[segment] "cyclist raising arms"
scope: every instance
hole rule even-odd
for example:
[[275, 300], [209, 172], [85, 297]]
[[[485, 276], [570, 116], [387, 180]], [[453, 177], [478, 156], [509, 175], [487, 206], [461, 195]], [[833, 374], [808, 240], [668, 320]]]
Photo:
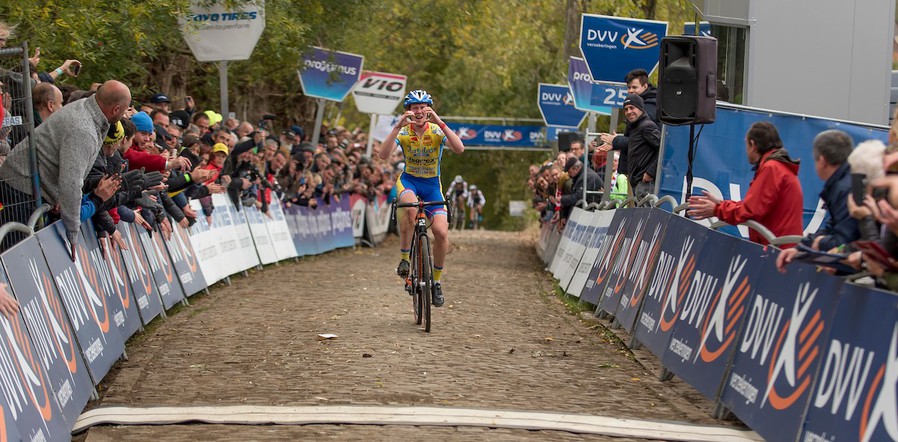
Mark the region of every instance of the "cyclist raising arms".
[[[405, 168], [396, 182], [399, 203], [415, 203], [419, 197], [424, 201], [442, 201], [443, 197], [440, 180], [440, 163], [444, 146], [448, 146], [456, 154], [464, 153], [464, 145], [458, 136], [448, 128], [432, 108], [433, 100], [430, 94], [423, 90], [414, 90], [407, 94], [404, 101], [405, 112], [383, 142], [379, 154], [382, 159], [387, 160], [393, 151], [392, 145], [401, 148], [405, 158]], [[444, 302], [440, 282], [448, 244], [448, 226], [446, 206], [431, 206], [425, 209], [432, 222], [431, 229], [434, 236], [433, 261], [433, 284], [432, 302], [435, 307], [441, 307]], [[408, 275], [410, 265], [409, 260], [411, 237], [414, 229], [415, 213], [413, 208], [405, 208], [400, 232], [401, 260], [396, 273], [404, 278]]]

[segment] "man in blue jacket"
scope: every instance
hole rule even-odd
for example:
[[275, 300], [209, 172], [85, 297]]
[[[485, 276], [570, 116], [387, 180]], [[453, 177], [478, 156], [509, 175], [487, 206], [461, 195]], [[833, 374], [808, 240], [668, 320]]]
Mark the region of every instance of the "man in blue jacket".
[[[819, 178], [825, 182], [820, 194], [827, 212], [824, 222], [817, 231], [804, 237], [800, 243], [824, 252], [859, 239], [861, 236], [857, 220], [851, 217], [847, 206], [852, 186], [850, 165], [847, 160], [853, 149], [853, 142], [848, 134], [840, 130], [828, 130], [818, 134], [813, 141], [813, 153], [815, 169]], [[788, 249], [779, 255], [777, 265], [781, 269], [790, 262], [798, 252], [794, 249]]]
[[817, 175], [825, 182], [819, 197], [823, 200], [827, 215], [824, 223], [814, 234], [806, 236], [801, 242], [818, 250], [825, 251], [854, 241], [860, 238], [857, 220], [851, 217], [848, 210], [847, 203], [851, 193], [851, 171], [847, 159], [853, 148], [853, 142], [847, 133], [839, 130], [827, 130], [817, 135], [813, 141], [813, 153]]

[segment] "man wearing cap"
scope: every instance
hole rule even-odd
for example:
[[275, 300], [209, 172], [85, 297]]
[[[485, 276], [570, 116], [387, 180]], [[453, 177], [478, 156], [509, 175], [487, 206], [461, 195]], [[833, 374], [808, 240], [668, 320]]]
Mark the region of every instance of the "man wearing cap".
[[204, 113], [209, 120], [209, 128], [211, 129], [213, 128], [222, 121], [222, 115], [215, 112], [211, 110], [206, 110]]
[[297, 139], [296, 144], [301, 143], [304, 141], [304, 137], [305, 135], [304, 130], [301, 126], [297, 125], [292, 125], [290, 128], [290, 132], [291, 132], [295, 135]]
[[645, 112], [644, 102], [641, 96], [636, 94], [629, 94], [624, 102], [623, 111], [629, 125], [628, 144], [628, 179], [633, 188], [633, 195], [640, 199], [647, 194], [654, 192], [655, 178], [657, 171], [660, 142], [660, 132], [657, 125]]
[[170, 111], [171, 100], [168, 96], [163, 93], [157, 93], [151, 97], [150, 101], [151, 107], [157, 110], [162, 110], [168, 112]]
[[190, 122], [190, 115], [187, 111], [183, 110], [177, 110], [169, 113], [169, 120], [170, 126], [175, 126], [182, 132], [188, 129]]
[[[635, 94], [640, 96], [644, 101], [643, 111], [660, 129], [661, 125], [657, 112], [657, 88], [649, 82], [647, 72], [643, 69], [634, 69], [627, 74], [625, 78], [628, 94]], [[628, 138], [630, 131], [630, 124], [627, 122], [627, 127], [623, 135], [602, 133], [598, 139], [592, 145], [600, 147], [600, 150], [614, 150], [620, 152], [619, 159], [619, 174], [627, 174], [629, 166], [628, 156]]]
[[[573, 157], [568, 157], [564, 166], [564, 169], [573, 181], [571, 192], [560, 197], [561, 217], [566, 218], [575, 204], [583, 198], [584, 190], [584, 185], [587, 191], [600, 191], [603, 186], [603, 182], [600, 176], [590, 168], [584, 166], [580, 159]], [[597, 202], [601, 201], [601, 195], [593, 194], [588, 194], [586, 199], [587, 203]]]

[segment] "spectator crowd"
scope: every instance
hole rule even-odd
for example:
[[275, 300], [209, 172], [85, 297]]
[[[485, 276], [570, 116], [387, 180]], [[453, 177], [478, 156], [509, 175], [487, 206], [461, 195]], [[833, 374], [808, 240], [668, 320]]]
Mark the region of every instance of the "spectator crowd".
[[[584, 198], [587, 204], [601, 201], [605, 190], [605, 181], [609, 180], [610, 200], [624, 200], [629, 197], [640, 199], [654, 192], [660, 146], [660, 123], [657, 113], [657, 90], [649, 81], [647, 71], [636, 68], [624, 77], [629, 92], [621, 107], [625, 118], [625, 130], [623, 134], [603, 133], [588, 143], [576, 133], [570, 134], [569, 145], [554, 160], [531, 166], [528, 185], [533, 193], [533, 206], [540, 214], [540, 221], [558, 223], [563, 227], [573, 207]], [[611, 173], [606, 173], [606, 167], [610, 157], [612, 164]]]
[[[169, 236], [175, 223], [188, 228], [201, 217], [210, 218], [215, 209], [211, 195], [225, 193], [238, 208], [255, 206], [267, 215], [275, 195], [285, 205], [299, 205], [315, 209], [355, 193], [371, 198], [392, 193], [396, 175], [404, 166], [398, 150], [386, 160], [366, 156], [367, 134], [359, 129], [322, 127], [320, 140], [310, 140], [304, 128], [287, 118], [268, 114], [253, 122], [224, 117], [188, 96], [170, 97], [164, 90], [133, 98], [129, 86], [113, 79], [81, 90], [65, 80], [79, 76], [81, 62], [73, 59], [45, 73], [37, 51], [30, 60], [31, 75], [22, 75], [22, 68], [0, 69], [0, 120], [5, 112], [8, 124], [0, 130], [0, 223], [27, 222], [35, 208], [28, 146], [34, 145], [37, 154], [41, 199], [50, 205], [49, 221], [62, 220], [69, 245], [75, 245], [81, 223], [91, 218], [99, 236], [108, 236], [120, 247], [127, 246], [115, 228], [119, 222], [135, 223], [150, 231]], [[30, 82], [34, 129], [29, 134], [25, 106], [25, 82]], [[0, 249], [6, 250], [24, 237], [15, 231], [0, 242]], [[12, 28], [0, 22], [0, 47], [14, 37]], [[194, 210], [189, 201], [198, 200], [202, 210]]]
[[[745, 133], [746, 160], [753, 168], [754, 178], [741, 201], [724, 200], [706, 191], [688, 198], [687, 216], [696, 220], [716, 218], [732, 225], [755, 221], [771, 232], [783, 250], [777, 257], [777, 267], [783, 273], [794, 260], [819, 265], [821, 270], [855, 279], [870, 275], [878, 287], [898, 291], [898, 114], [896, 110], [886, 144], [878, 140], [866, 140], [858, 144], [844, 131], [832, 129], [817, 134], [812, 143], [813, 167], [823, 186], [819, 196], [826, 212], [825, 219], [815, 232], [804, 235], [802, 187], [797, 175], [802, 162], [791, 157], [775, 126], [766, 120], [755, 123]], [[660, 140], [656, 106], [657, 91], [649, 82], [645, 71], [637, 69], [627, 75], [628, 94], [623, 107], [627, 127], [623, 134], [603, 133], [589, 144], [589, 151], [584, 154], [584, 139], [573, 133], [569, 147], [544, 163], [531, 165], [528, 183], [533, 195], [533, 207], [540, 215], [540, 222], [556, 224], [562, 230], [572, 207], [584, 200], [584, 186], [587, 191], [586, 204], [600, 201], [604, 191], [602, 178], [610, 178], [611, 199], [640, 198], [654, 191]], [[750, 229], [749, 239], [764, 246], [770, 241], [759, 230]], [[610, 159], [613, 172], [606, 176], [606, 164]]]

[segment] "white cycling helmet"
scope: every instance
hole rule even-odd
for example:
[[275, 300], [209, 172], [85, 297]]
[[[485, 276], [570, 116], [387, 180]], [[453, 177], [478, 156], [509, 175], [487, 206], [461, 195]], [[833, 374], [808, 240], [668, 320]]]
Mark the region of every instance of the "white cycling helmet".
[[475, 185], [471, 185], [470, 188], [470, 190], [477, 190], [477, 186]]
[[456, 175], [452, 182], [456, 183], [463, 182], [463, 179], [461, 175]]
[[409, 109], [412, 104], [420, 104], [422, 103], [431, 106], [433, 105], [433, 100], [431, 95], [427, 91], [423, 90], [413, 90], [407, 94], [404, 100], [404, 105], [405, 109]]

